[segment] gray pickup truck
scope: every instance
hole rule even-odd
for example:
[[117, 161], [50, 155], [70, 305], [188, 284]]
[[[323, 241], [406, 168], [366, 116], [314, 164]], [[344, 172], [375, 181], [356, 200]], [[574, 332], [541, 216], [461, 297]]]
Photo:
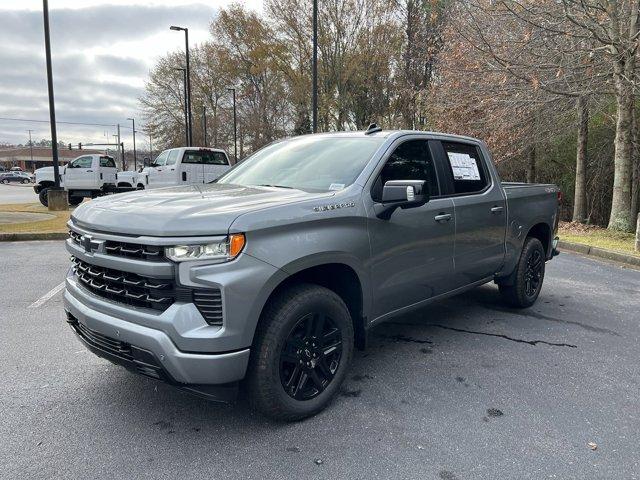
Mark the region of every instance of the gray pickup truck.
[[364, 348], [371, 328], [389, 319], [448, 296], [494, 280], [508, 305], [525, 308], [535, 303], [543, 283], [545, 264], [556, 252], [559, 191], [555, 185], [501, 183], [485, 144], [473, 138], [413, 131], [385, 131], [372, 125], [367, 131], [308, 135], [275, 142], [256, 152], [213, 183], [134, 192], [98, 198], [76, 208], [69, 223], [70, 237], [65, 244], [72, 258], [63, 298], [68, 322], [84, 345], [96, 354], [133, 371], [218, 400], [231, 401], [240, 386], [256, 408], [275, 419], [290, 420], [303, 418], [322, 410], [335, 395], [347, 373], [354, 348]]

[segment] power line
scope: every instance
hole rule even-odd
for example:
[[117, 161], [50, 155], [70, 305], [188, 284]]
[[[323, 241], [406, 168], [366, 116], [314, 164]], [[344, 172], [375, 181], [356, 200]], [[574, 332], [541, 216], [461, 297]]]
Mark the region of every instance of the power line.
[[[92, 123], [76, 122], [60, 121], [56, 121], [57, 124], [79, 125], [88, 126], [96, 126], [115, 127], [118, 123], [110, 124]], [[50, 123], [50, 120], [26, 119], [20, 118], [0, 117], [0, 120], [11, 121], [31, 122], [36, 123]], [[131, 129], [132, 128], [122, 125], [121, 128]]]

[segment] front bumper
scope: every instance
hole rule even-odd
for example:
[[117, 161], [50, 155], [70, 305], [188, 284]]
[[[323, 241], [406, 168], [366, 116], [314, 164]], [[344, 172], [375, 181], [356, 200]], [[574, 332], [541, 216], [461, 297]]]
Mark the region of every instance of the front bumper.
[[[165, 332], [127, 321], [90, 308], [72, 295], [70, 289], [74, 287], [67, 277], [67, 288], [64, 294], [64, 306], [71, 324], [81, 341], [95, 353], [128, 367], [137, 372], [172, 383], [182, 385], [199, 385], [226, 384], [239, 381], [244, 377], [249, 359], [249, 348], [229, 352], [212, 354], [180, 351]], [[129, 363], [114, 360], [113, 353], [101, 348], [119, 342], [125, 344], [137, 352], [146, 352], [139, 358], [134, 357]], [[94, 346], [80, 335], [78, 329], [84, 327], [92, 334], [105, 338]], [[137, 363], [136, 359], [154, 368], [147, 369]], [[149, 361], [152, 356], [156, 361]]]

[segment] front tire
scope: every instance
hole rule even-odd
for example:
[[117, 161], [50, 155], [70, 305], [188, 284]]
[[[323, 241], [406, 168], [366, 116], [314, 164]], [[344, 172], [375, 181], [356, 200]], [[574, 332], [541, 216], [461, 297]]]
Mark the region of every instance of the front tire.
[[5, 179], [4, 178], [1, 182], [4, 184], [9, 184], [9, 180]]
[[74, 196], [70, 196], [68, 200], [69, 204], [72, 206], [76, 206], [80, 204], [84, 199], [84, 197]]
[[284, 421], [299, 420], [313, 415], [324, 409], [338, 392], [347, 372], [353, 352], [354, 340], [353, 324], [349, 311], [340, 297], [327, 288], [310, 284], [302, 284], [288, 288], [282, 292], [267, 305], [259, 323], [251, 353], [246, 385], [251, 403], [257, 410], [274, 419]]
[[515, 277], [513, 285], [499, 285], [499, 289], [504, 301], [510, 306], [518, 308], [526, 308], [532, 306], [538, 298], [543, 283], [545, 271], [545, 251], [541, 242], [536, 238], [528, 237], [524, 243], [520, 258], [516, 266]]
[[40, 202], [44, 207], [48, 207], [48, 192], [49, 188], [47, 187], [48, 188], [44, 188], [39, 192], [38, 197]]

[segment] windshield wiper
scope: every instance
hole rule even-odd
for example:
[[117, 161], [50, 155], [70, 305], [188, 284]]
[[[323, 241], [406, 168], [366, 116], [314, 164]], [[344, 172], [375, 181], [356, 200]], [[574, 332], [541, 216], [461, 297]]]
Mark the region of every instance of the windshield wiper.
[[294, 189], [294, 187], [286, 186], [282, 185], [268, 184], [260, 184], [256, 186], [266, 187], [281, 188], [290, 189]]

